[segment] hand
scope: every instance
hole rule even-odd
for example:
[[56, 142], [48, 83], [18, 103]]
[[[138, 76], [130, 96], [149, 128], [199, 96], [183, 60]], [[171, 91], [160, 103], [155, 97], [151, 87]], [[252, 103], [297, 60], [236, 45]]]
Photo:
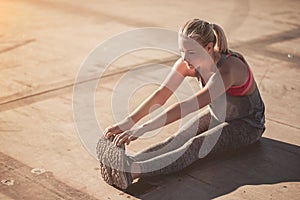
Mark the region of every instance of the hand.
[[131, 130], [123, 132], [124, 133], [119, 134], [114, 138], [113, 142], [116, 146], [120, 146], [124, 143], [126, 143], [128, 146], [130, 143], [130, 142], [135, 140], [140, 136], [142, 135], [140, 129], [134, 129], [136, 130]]
[[122, 133], [123, 132], [129, 130], [133, 125], [134, 127], [134, 122], [130, 120], [132, 119], [127, 118], [122, 121], [114, 125], [110, 126], [105, 129], [104, 133], [103, 133], [106, 138], [109, 139], [113, 136], [115, 136]]
[[104, 132], [105, 133], [103, 133], [106, 138], [109, 139], [113, 136], [115, 136], [122, 133], [123, 132], [118, 125], [114, 125], [107, 127]]

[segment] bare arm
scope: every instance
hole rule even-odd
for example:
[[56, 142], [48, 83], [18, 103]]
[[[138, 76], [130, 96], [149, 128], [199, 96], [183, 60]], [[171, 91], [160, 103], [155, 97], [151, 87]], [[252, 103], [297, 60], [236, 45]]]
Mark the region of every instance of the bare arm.
[[165, 80], [159, 88], [148, 98], [127, 117], [132, 120], [135, 124], [137, 122], [152, 111], [156, 110], [158, 107], [164, 105], [165, 103], [182, 82], [187, 74], [185, 65], [182, 61], [181, 59], [178, 59], [176, 63], [174, 65], [171, 71]]
[[118, 134], [126, 130], [129, 130], [136, 123], [145, 116], [149, 114], [150, 112], [155, 110], [165, 103], [168, 99], [179, 86], [187, 75], [189, 75], [187, 69], [186, 65], [180, 57], [175, 63], [171, 71], [165, 80], [159, 88], [155, 91], [138, 107], [127, 117], [116, 125], [113, 126], [106, 129], [104, 133], [107, 138], [111, 137], [113, 135]]
[[174, 104], [167, 109], [166, 112], [159, 115], [155, 118], [143, 124], [141, 128], [139, 128], [125, 132], [114, 139], [114, 143], [118, 145], [124, 142], [128, 144], [133, 140], [147, 132], [154, 130], [169, 124], [179, 119], [184, 117], [189, 114], [200, 109], [207, 105], [213, 101], [225, 92], [228, 88], [232, 86], [234, 82], [234, 77], [232, 71], [228, 68], [224, 68], [219, 71], [215, 72], [209, 79], [207, 83], [204, 88], [191, 97], [181, 102]]
[[191, 113], [196, 111], [204, 107], [209, 104], [214, 100], [224, 93], [228, 88], [232, 86], [233, 82], [234, 82], [232, 74], [229, 70], [222, 70], [213, 74], [204, 88], [191, 97], [181, 102], [174, 104], [168, 108], [166, 112], [162, 114], [157, 116], [156, 118], [151, 121], [147, 122], [143, 125], [142, 132], [144, 133], [162, 127], [180, 119]]

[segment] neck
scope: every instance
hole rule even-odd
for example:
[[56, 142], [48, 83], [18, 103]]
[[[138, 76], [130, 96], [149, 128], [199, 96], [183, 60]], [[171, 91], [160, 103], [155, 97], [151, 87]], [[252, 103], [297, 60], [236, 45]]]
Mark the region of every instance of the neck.
[[213, 51], [212, 56], [214, 63], [217, 64], [221, 57], [221, 54], [218, 52]]

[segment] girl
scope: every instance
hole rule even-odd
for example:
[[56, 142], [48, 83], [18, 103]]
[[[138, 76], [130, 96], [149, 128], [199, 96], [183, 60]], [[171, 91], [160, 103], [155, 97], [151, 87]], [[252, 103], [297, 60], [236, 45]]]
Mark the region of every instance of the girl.
[[[125, 190], [136, 178], [155, 175], [172, 173], [181, 170], [199, 159], [212, 154], [236, 149], [254, 143], [259, 140], [265, 129], [264, 104], [249, 66], [241, 54], [229, 50], [224, 32], [220, 26], [198, 19], [192, 19], [185, 23], [179, 30], [179, 44], [181, 56], [174, 65], [170, 74], [162, 85], [131, 114], [124, 120], [106, 129], [103, 136], [99, 141], [97, 147], [97, 152], [100, 163], [102, 177], [109, 184]], [[173, 122], [208, 105], [209, 108], [183, 126], [177, 133], [163, 142], [147, 149], [132, 157], [126, 155], [124, 146], [149, 131], [154, 130]], [[139, 127], [131, 129], [135, 123], [148, 114], [152, 106], [164, 104], [184, 79], [189, 76], [197, 78], [202, 89], [190, 98], [171, 106], [163, 113]], [[224, 106], [214, 106], [222, 97], [225, 102]], [[224, 115], [216, 109], [218, 107], [226, 109]], [[218, 67], [213, 68], [209, 62]]]

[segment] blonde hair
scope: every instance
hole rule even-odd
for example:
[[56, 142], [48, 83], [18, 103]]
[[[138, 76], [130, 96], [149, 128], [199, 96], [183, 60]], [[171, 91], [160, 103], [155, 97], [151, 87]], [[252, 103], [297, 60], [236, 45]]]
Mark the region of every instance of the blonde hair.
[[199, 19], [193, 19], [188, 21], [180, 28], [179, 33], [183, 36], [185, 36], [191, 38], [195, 40], [201, 45], [205, 47], [209, 42], [213, 42], [215, 50], [221, 53], [225, 53], [226, 54], [229, 52], [227, 40], [224, 32], [222, 28], [218, 25], [210, 23], [207, 22]]

